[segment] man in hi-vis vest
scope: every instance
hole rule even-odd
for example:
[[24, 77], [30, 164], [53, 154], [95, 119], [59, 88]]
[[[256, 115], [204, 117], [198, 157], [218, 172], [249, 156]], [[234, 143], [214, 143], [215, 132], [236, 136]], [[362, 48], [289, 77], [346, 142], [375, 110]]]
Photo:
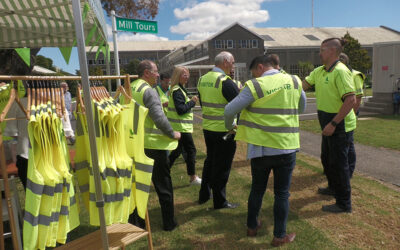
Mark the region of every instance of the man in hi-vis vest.
[[139, 78], [131, 83], [132, 93], [132, 98], [141, 105], [149, 109], [145, 122], [145, 138], [144, 142], [145, 154], [150, 158], [154, 159], [154, 163], [152, 179], [155, 189], [158, 195], [161, 208], [163, 223], [163, 229], [166, 231], [172, 231], [177, 225], [174, 215], [174, 207], [173, 190], [168, 161], [168, 150], [172, 150], [176, 148], [180, 137], [180, 133], [173, 130], [168, 120], [163, 111], [160, 100], [156, 91], [151, 87], [156, 84], [159, 75], [157, 67], [154, 62], [147, 60], [143, 60], [138, 67], [138, 72]]
[[289, 191], [292, 173], [296, 162], [296, 152], [300, 149], [299, 138], [299, 119], [298, 114], [304, 111], [306, 100], [305, 94], [302, 90], [301, 80], [296, 76], [282, 73], [275, 69], [272, 56], [263, 55], [254, 58], [250, 65], [250, 70], [254, 78], [246, 82], [240, 94], [225, 107], [225, 124], [227, 129], [232, 129], [235, 115], [241, 112], [236, 135], [236, 140], [240, 140], [248, 143], [247, 158], [251, 160], [252, 185], [248, 201], [247, 232], [248, 237], [254, 237], [261, 226], [259, 215], [270, 172], [273, 171], [274, 179], [274, 228], [272, 246], [278, 246], [292, 242], [295, 237], [294, 233], [286, 234], [286, 225], [289, 209]]
[[353, 132], [356, 127], [356, 117], [353, 108], [356, 103], [355, 88], [352, 72], [339, 60], [339, 56], [343, 49], [345, 41], [339, 38], [330, 38], [322, 41], [319, 53], [322, 65], [311, 72], [305, 79], [303, 86], [304, 90], [315, 88], [318, 117], [322, 132], [321, 153], [321, 160], [327, 179], [329, 185], [325, 188], [322, 187], [318, 188], [318, 193], [324, 195], [334, 195], [336, 200], [334, 204], [321, 206], [323, 211], [333, 213], [352, 213], [351, 190], [349, 163], [349, 151], [351, 143], [353, 140]]
[[202, 114], [203, 122], [202, 122], [207, 154], [203, 169], [201, 188], [199, 194], [199, 204], [203, 204], [210, 199], [212, 189], [214, 209], [229, 208], [236, 208], [237, 204], [228, 202], [226, 198], [226, 186], [229, 177], [231, 166], [236, 149], [236, 143], [232, 137], [223, 139], [229, 130], [225, 128], [224, 119], [224, 108], [226, 104], [238, 95], [239, 89], [229, 76], [230, 71], [234, 65], [234, 58], [231, 53], [224, 51], [215, 56], [215, 67], [206, 74], [200, 77], [198, 84], [199, 97], [202, 110]]

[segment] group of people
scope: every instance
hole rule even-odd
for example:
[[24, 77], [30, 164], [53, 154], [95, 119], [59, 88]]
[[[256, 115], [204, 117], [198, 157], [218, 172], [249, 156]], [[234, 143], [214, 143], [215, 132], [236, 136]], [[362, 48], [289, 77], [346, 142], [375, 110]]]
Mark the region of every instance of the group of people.
[[[183, 152], [191, 182], [201, 184], [198, 200], [199, 205], [205, 203], [212, 198], [214, 209], [235, 209], [239, 204], [229, 202], [226, 196], [226, 187], [236, 149], [236, 140], [248, 142], [247, 157], [251, 162], [252, 183], [248, 201], [247, 232], [248, 237], [254, 237], [262, 225], [259, 214], [271, 170], [274, 177], [274, 228], [272, 245], [277, 246], [292, 242], [295, 238], [295, 233], [286, 233], [286, 227], [288, 215], [291, 178], [296, 162], [296, 152], [300, 150], [299, 129], [299, 114], [305, 110], [306, 102], [305, 90], [314, 88], [316, 93], [318, 116], [322, 132], [321, 159], [328, 182], [328, 187], [318, 189], [318, 193], [326, 195], [334, 195], [336, 200], [334, 204], [323, 206], [322, 211], [334, 213], [352, 212], [350, 179], [353, 173], [356, 160], [353, 141], [353, 132], [356, 127], [356, 115], [362, 95], [363, 74], [353, 70], [348, 66], [348, 57], [342, 53], [343, 41], [337, 38], [331, 38], [323, 41], [320, 48], [320, 57], [323, 65], [315, 69], [302, 82], [298, 76], [288, 74], [280, 69], [278, 56], [273, 54], [256, 56], [251, 62], [249, 68], [253, 78], [243, 84], [233, 80], [235, 58], [230, 52], [223, 51], [215, 57], [215, 68], [199, 78], [197, 88], [200, 95], [189, 98], [185, 86], [188, 82], [189, 72], [186, 67], [176, 67], [172, 73], [170, 90], [167, 96], [169, 75], [161, 75], [161, 83], [157, 86], [158, 70], [155, 62], [144, 60], [139, 64], [139, 78], [131, 83], [133, 99], [149, 109], [146, 125], [145, 154], [154, 160], [153, 181], [161, 207], [164, 230], [173, 230], [177, 225], [174, 213], [173, 191], [170, 173], [174, 161]], [[201, 180], [195, 174], [195, 163], [196, 149], [193, 142], [193, 108], [198, 100], [202, 110], [202, 124], [207, 154], [204, 164]], [[347, 59], [342, 63], [338, 57]]]

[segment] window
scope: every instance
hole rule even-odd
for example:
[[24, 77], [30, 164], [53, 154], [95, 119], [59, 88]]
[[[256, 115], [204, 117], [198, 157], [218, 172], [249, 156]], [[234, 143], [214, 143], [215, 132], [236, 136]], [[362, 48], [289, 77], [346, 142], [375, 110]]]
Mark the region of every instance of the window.
[[254, 39], [252, 41], [252, 48], [258, 48], [258, 40]]
[[311, 35], [307, 34], [309, 35], [304, 35], [305, 37], [312, 41], [316, 41], [321, 40], [313, 35]]
[[222, 40], [215, 40], [215, 48], [218, 49], [222, 49]]
[[104, 63], [104, 60], [98, 60], [98, 64], [101, 65], [105, 64]]
[[241, 47], [243, 48], [247, 48], [247, 40], [241, 40]]
[[234, 48], [234, 45], [233, 40], [227, 40], [226, 42], [228, 50], [230, 48]]

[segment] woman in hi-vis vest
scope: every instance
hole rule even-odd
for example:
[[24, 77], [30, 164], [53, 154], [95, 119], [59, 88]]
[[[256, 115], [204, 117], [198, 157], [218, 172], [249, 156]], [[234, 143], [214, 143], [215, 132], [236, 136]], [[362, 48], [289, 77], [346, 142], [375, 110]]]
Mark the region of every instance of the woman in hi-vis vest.
[[179, 66], [174, 69], [171, 79], [171, 85], [169, 97], [167, 117], [173, 129], [177, 131], [181, 132], [181, 138], [179, 141], [178, 147], [169, 155], [170, 164], [171, 168], [175, 161], [181, 154], [183, 150], [186, 154], [185, 160], [187, 167], [187, 173], [190, 177], [190, 184], [195, 185], [201, 185], [201, 180], [195, 173], [195, 167], [196, 149], [192, 138], [193, 126], [193, 113], [192, 109], [195, 105], [198, 99], [197, 95], [189, 99], [185, 86], [187, 85], [189, 77], [189, 72], [187, 68]]

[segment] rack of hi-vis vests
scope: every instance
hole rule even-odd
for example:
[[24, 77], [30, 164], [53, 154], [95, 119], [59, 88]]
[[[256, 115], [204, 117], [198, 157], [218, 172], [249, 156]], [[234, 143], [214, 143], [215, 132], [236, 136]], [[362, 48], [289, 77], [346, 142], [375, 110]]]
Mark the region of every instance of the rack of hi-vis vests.
[[[27, 108], [23, 107], [18, 97], [16, 87], [10, 84], [10, 103], [16, 101], [27, 117], [17, 118], [6, 118], [6, 111], [2, 120], [17, 119], [28, 119], [29, 148], [28, 171], [23, 229], [23, 249], [43, 249], [63, 244], [58, 249], [101, 249], [102, 245], [100, 229], [66, 244], [67, 233], [79, 226], [79, 209], [81, 202], [89, 213], [90, 225], [99, 226], [100, 211], [104, 212], [110, 249], [122, 248], [142, 237], [147, 236], [149, 249], [153, 249], [147, 206], [151, 182], [153, 161], [144, 154], [144, 122], [148, 112], [147, 108], [139, 105], [131, 97], [130, 81], [138, 76], [124, 75], [126, 76], [89, 76], [91, 104], [84, 103], [81, 88], [77, 90], [75, 115], [76, 119], [76, 138], [74, 164], [70, 163], [69, 152], [60, 118], [66, 115], [63, 93], [59, 83], [63, 81], [73, 81], [80, 82], [80, 76], [0, 76], [0, 82], [12, 82], [22, 81], [27, 88]], [[92, 105], [101, 186], [96, 184], [91, 158], [85, 109], [87, 105]], [[109, 79], [125, 79], [124, 87], [120, 85], [112, 98], [101, 82]], [[140, 217], [145, 220], [146, 228], [142, 229], [128, 223], [129, 216], [135, 209]], [[3, 174], [7, 201], [10, 195], [7, 176]], [[6, 174], [6, 164], [1, 160], [1, 171]], [[0, 156], [4, 160], [4, 152], [1, 144]], [[13, 240], [14, 249], [19, 249], [17, 242]], [[11, 226], [13, 236], [17, 225]], [[103, 201], [99, 201], [97, 197], [100, 192]], [[99, 203], [104, 204], [101, 211]], [[10, 201], [7, 207], [11, 207]]]

